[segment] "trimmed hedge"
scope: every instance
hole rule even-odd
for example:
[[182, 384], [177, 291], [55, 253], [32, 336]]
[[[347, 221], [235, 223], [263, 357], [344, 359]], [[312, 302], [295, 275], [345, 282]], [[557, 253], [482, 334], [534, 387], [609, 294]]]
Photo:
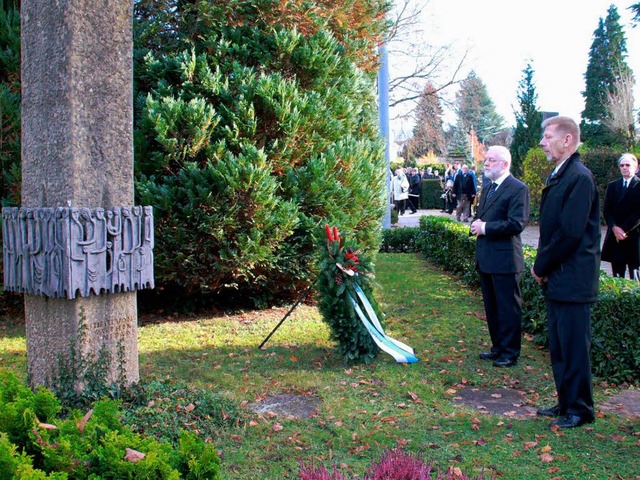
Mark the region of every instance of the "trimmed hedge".
[[[640, 314], [640, 285], [630, 280], [610, 277], [601, 270], [598, 301], [593, 305], [591, 314], [592, 322], [592, 337], [591, 360], [594, 375], [616, 383], [640, 381]], [[422, 216], [418, 227], [389, 230], [384, 232], [381, 252], [420, 252], [431, 262], [450, 272], [460, 276], [466, 283], [474, 287], [479, 287], [479, 278], [475, 268], [475, 239], [468, 236], [468, 226], [444, 217]], [[536, 248], [524, 245], [525, 273], [522, 277], [521, 284], [523, 303], [523, 329], [533, 335], [534, 343], [548, 347], [546, 313], [546, 301], [541, 289], [532, 276], [527, 274], [533, 265], [536, 254]]]
[[421, 188], [420, 207], [423, 209], [442, 209], [442, 200], [440, 197], [443, 191], [442, 186], [439, 179], [423, 179], [421, 183]]

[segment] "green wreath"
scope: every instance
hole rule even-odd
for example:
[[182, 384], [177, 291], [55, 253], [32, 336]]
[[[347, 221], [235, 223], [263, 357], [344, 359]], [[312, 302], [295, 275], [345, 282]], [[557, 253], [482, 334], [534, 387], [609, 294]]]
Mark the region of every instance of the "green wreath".
[[371, 263], [361, 251], [346, 243], [336, 227], [325, 226], [326, 238], [321, 241], [318, 250], [320, 254], [319, 266], [320, 272], [316, 288], [319, 295], [319, 309], [325, 322], [330, 326], [332, 339], [337, 341], [339, 350], [346, 364], [348, 361], [371, 363], [376, 357], [380, 350], [355, 312], [350, 299], [356, 297], [355, 288], [358, 284], [369, 300], [379, 319], [382, 318], [378, 305], [373, 299], [373, 269]]

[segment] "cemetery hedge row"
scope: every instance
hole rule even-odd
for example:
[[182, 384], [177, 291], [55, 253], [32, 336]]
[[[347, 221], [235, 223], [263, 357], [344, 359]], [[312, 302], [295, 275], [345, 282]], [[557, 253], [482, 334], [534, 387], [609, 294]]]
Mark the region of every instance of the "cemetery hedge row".
[[[592, 369], [595, 375], [613, 383], [640, 382], [640, 317], [637, 313], [640, 309], [640, 284], [634, 281], [611, 277], [602, 271], [600, 278], [599, 297], [592, 309], [592, 346], [591, 351]], [[422, 253], [429, 261], [458, 276], [470, 286], [479, 287], [479, 279], [475, 267], [475, 239], [468, 236], [468, 226], [444, 217], [425, 217], [420, 218], [420, 226], [413, 228], [397, 228], [384, 231], [381, 252], [406, 252], [411, 250]], [[524, 274], [521, 281], [523, 301], [523, 329], [533, 335], [534, 343], [548, 347], [545, 300], [541, 289], [531, 275]], [[525, 245], [525, 272], [529, 272], [535, 259], [536, 249]]]

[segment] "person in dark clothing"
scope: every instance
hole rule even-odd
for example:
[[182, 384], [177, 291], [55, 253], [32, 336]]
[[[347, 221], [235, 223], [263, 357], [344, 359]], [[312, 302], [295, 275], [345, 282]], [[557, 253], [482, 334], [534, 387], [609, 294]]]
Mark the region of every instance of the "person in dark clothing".
[[410, 184], [409, 197], [409, 205], [411, 209], [411, 213], [415, 214], [419, 208], [421, 192], [421, 185], [422, 179], [417, 168], [413, 168], [409, 180]]
[[525, 269], [521, 235], [527, 223], [530, 211], [530, 199], [528, 187], [510, 174], [511, 156], [509, 150], [502, 146], [493, 146], [488, 148], [485, 157], [485, 173], [488, 178], [478, 205], [476, 220], [470, 225], [470, 234], [477, 236], [476, 247], [476, 268], [479, 273], [484, 305], [491, 342], [491, 351], [480, 353], [480, 359], [494, 360], [493, 365], [497, 367], [511, 367], [517, 364], [521, 348], [522, 301], [520, 287], [520, 278]]
[[603, 215], [607, 224], [607, 231], [602, 250], [602, 260], [611, 263], [613, 276], [624, 278], [628, 268], [629, 276], [633, 280], [640, 265], [640, 180], [635, 174], [638, 162], [634, 154], [626, 153], [620, 157], [618, 162], [622, 177], [608, 184], [605, 195]]
[[475, 198], [476, 194], [475, 177], [469, 173], [469, 167], [466, 165], [462, 165], [460, 173], [454, 179], [453, 195], [456, 200], [457, 198], [456, 216], [457, 220], [465, 222], [469, 220], [471, 204]]
[[569, 117], [557, 116], [546, 119], [543, 123], [543, 137], [540, 144], [548, 160], [555, 163], [555, 168], [542, 192], [539, 223], [540, 233], [537, 255], [530, 274], [542, 286], [546, 299], [550, 357], [558, 401], [555, 406], [538, 410], [538, 415], [560, 417], [550, 424], [557, 428], [572, 428], [595, 421], [592, 380], [589, 353], [591, 342], [591, 304], [597, 300], [600, 259], [600, 213], [598, 189], [592, 174], [581, 161], [577, 150], [580, 143], [580, 130], [576, 122]]

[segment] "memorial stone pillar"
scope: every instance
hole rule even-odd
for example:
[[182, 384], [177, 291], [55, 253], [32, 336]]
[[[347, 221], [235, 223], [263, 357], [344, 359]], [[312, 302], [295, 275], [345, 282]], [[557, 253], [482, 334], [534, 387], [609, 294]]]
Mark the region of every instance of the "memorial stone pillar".
[[[63, 207], [105, 209], [134, 205], [133, 169], [132, 16], [133, 2], [129, 0], [23, 0], [21, 6], [22, 80], [22, 207]], [[83, 360], [96, 361], [105, 351], [109, 360], [106, 370], [108, 380], [127, 385], [138, 381], [137, 320], [136, 294], [135, 290], [123, 292], [105, 292], [72, 298], [53, 298], [25, 293], [25, 306], [28, 374], [30, 385], [56, 386], [59, 380], [61, 362], [68, 362], [72, 351], [82, 355]], [[80, 377], [74, 386], [79, 392], [85, 385]]]

